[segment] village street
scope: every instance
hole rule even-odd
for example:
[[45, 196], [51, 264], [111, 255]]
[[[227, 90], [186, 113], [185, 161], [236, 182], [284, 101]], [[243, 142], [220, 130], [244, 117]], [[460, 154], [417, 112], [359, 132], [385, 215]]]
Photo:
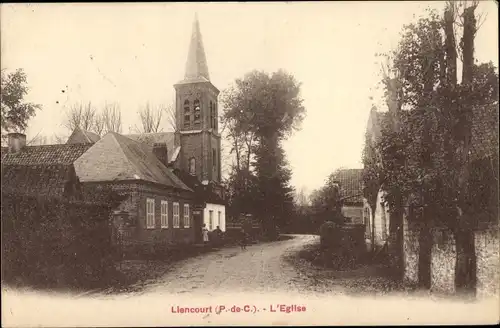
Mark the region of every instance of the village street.
[[306, 245], [316, 241], [317, 236], [307, 235], [299, 235], [292, 239], [276, 242], [251, 245], [244, 250], [237, 246], [220, 250], [213, 253], [206, 254], [175, 263], [173, 269], [161, 278], [148, 283], [140, 289], [145, 293], [192, 293], [199, 294], [203, 293], [224, 292], [297, 291], [303, 289], [305, 285], [305, 278], [289, 263], [285, 261], [284, 256], [300, 249]]
[[308, 249], [319, 243], [319, 236], [311, 235], [294, 235], [291, 239], [274, 242], [251, 245], [244, 250], [237, 246], [223, 249], [210, 253], [201, 255], [174, 263], [167, 273], [157, 278], [144, 281], [131, 286], [117, 294], [176, 294], [211, 295], [215, 293], [239, 292], [292, 293], [315, 293], [356, 294], [361, 292], [366, 293], [384, 294], [390, 291], [394, 291], [397, 286], [387, 278], [384, 278], [380, 268], [375, 265], [362, 265], [356, 268], [342, 271], [328, 270], [314, 266], [310, 262], [298, 257], [297, 253]]

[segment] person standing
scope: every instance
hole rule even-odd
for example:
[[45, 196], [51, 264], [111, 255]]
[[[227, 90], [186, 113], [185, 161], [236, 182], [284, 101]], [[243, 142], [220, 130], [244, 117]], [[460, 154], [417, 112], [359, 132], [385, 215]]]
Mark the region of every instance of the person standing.
[[245, 230], [244, 229], [243, 227], [241, 230], [241, 234], [240, 245], [242, 250], [246, 250], [247, 239], [247, 235]]
[[204, 244], [208, 243], [209, 241], [208, 232], [209, 232], [206, 226], [206, 224], [203, 224], [202, 231], [203, 240]]

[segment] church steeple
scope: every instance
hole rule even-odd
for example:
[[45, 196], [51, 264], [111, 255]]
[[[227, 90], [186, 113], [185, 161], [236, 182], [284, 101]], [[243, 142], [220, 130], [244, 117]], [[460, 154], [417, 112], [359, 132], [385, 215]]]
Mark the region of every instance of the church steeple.
[[197, 14], [195, 14], [193, 25], [191, 38], [186, 66], [184, 79], [187, 80], [210, 80], [207, 62], [203, 44], [203, 42], [198, 19]]

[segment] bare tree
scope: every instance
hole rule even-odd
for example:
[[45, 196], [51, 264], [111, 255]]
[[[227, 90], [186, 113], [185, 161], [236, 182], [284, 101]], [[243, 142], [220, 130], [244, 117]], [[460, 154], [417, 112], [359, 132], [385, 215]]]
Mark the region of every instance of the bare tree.
[[162, 131], [161, 126], [163, 115], [166, 110], [161, 106], [151, 106], [149, 102], [147, 102], [146, 105], [138, 110], [137, 113], [139, 117], [141, 125], [139, 127], [136, 125], [137, 132], [142, 133], [157, 133]]
[[174, 131], [174, 132], [178, 130], [176, 115], [175, 109], [174, 106], [170, 105], [166, 105], [163, 109], [165, 113], [166, 117], [167, 124], [168, 124], [172, 131]]
[[93, 130], [96, 114], [96, 109], [92, 105], [90, 101], [86, 106], [82, 103], [73, 104], [66, 113], [66, 117], [64, 123], [63, 121], [63, 126], [67, 128], [69, 131], [73, 131], [77, 127], [86, 130]]
[[122, 133], [122, 122], [120, 106], [115, 103], [106, 103], [99, 117], [102, 122], [98, 123], [97, 126], [101, 129], [100, 133], [99, 133], [96, 128], [95, 132], [99, 134], [111, 132]]

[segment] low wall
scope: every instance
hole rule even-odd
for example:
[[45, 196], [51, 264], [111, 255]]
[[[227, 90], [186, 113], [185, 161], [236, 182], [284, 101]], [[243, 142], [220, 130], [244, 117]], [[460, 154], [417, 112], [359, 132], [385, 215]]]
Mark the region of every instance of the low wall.
[[[500, 263], [499, 248], [499, 233], [498, 226], [484, 226], [475, 232], [475, 245], [477, 260], [477, 296], [481, 298], [498, 294], [500, 290], [500, 280], [499, 267]], [[450, 294], [455, 292], [454, 280], [455, 278], [455, 272], [456, 250], [454, 236], [449, 230], [442, 228], [435, 228], [431, 231], [433, 242], [431, 253], [431, 291], [439, 293]], [[405, 280], [409, 283], [414, 284], [418, 283], [418, 270], [419, 248], [418, 239], [419, 233], [417, 227], [410, 224], [405, 219], [404, 230]]]

